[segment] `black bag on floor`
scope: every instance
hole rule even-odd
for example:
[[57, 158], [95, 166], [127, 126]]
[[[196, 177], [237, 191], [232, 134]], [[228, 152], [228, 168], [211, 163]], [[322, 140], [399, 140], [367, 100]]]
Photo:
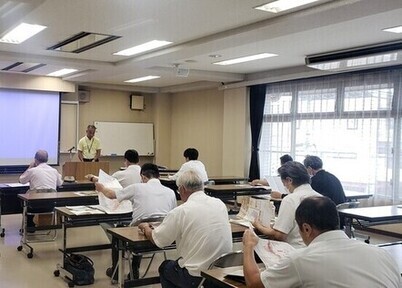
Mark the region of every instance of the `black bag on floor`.
[[65, 255], [64, 265], [64, 269], [71, 273], [73, 278], [72, 281], [75, 285], [88, 285], [94, 283], [94, 277], [95, 271], [93, 266], [94, 264], [92, 260], [88, 257], [84, 255], [80, 254], [75, 254], [71, 253]]

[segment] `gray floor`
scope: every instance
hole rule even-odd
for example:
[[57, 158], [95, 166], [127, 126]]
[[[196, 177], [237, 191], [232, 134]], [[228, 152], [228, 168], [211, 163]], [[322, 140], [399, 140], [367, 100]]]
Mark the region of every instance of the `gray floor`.
[[[54, 277], [53, 272], [56, 268], [56, 266], [61, 260], [61, 254], [58, 250], [61, 246], [62, 235], [59, 229], [56, 241], [50, 242], [33, 243], [34, 251], [34, 255], [32, 259], [28, 259], [24, 251], [18, 252], [17, 247], [19, 246], [20, 236], [18, 231], [21, 224], [21, 215], [7, 215], [1, 217], [1, 224], [6, 230], [6, 234], [4, 238], [0, 238], [0, 287], [15, 288], [39, 288], [46, 287], [63, 288], [68, 287], [66, 282], [61, 277]], [[68, 246], [73, 246], [87, 244], [99, 244], [108, 243], [108, 240], [103, 231], [98, 225], [91, 227], [86, 227], [69, 229], [68, 237], [69, 241]], [[87, 287], [116, 287], [105, 274], [106, 268], [110, 266], [110, 250], [102, 250], [84, 253], [88, 256], [95, 262], [95, 284]], [[395, 238], [369, 233], [372, 244], [385, 243], [400, 240]], [[162, 254], [158, 253], [149, 273], [149, 275], [157, 275], [157, 269], [163, 258]], [[176, 258], [175, 251], [169, 251], [168, 258], [172, 259]], [[234, 248], [236, 250], [241, 249], [241, 243], [237, 243]], [[142, 287], [161, 287], [159, 284]], [[145, 260], [140, 270], [144, 270]]]

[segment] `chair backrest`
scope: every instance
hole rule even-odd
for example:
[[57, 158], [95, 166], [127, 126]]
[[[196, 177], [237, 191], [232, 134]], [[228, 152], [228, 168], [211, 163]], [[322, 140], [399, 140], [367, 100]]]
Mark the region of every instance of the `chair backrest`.
[[216, 268], [222, 268], [235, 266], [239, 266], [243, 265], [243, 251], [233, 251], [235, 252], [230, 252], [222, 255], [210, 264], [209, 269]]
[[338, 210], [350, 208], [357, 208], [359, 206], [360, 202], [354, 201], [350, 201], [352, 202], [347, 202], [341, 203], [336, 206]]

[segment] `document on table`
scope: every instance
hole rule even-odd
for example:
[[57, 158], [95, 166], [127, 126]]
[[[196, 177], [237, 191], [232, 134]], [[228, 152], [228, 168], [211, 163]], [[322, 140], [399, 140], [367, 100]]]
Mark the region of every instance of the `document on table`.
[[[127, 200], [120, 202], [116, 199], [110, 199], [105, 196], [101, 193], [98, 193], [98, 198], [100, 207], [99, 208], [109, 214], [119, 214], [128, 213], [132, 212], [132, 206], [131, 201]], [[113, 177], [109, 175], [100, 169], [99, 172], [99, 178], [98, 182], [102, 184], [107, 188], [109, 188], [115, 191], [122, 189], [122, 187], [118, 181]]]
[[81, 196], [96, 196], [99, 194], [95, 191], [77, 191], [79, 192], [74, 192], [74, 194]]
[[106, 213], [102, 211], [88, 206], [66, 206], [66, 208], [70, 210], [73, 214], [78, 215], [85, 215], [100, 214], [104, 214]]
[[7, 185], [9, 187], [23, 187], [31, 185], [29, 183], [29, 182], [25, 184], [19, 183], [8, 183], [4, 184]]

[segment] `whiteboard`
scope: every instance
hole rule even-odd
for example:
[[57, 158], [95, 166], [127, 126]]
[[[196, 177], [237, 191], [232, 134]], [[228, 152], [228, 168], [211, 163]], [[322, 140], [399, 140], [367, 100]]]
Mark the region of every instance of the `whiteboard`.
[[129, 149], [134, 149], [142, 156], [154, 156], [154, 142], [153, 123], [133, 123], [111, 122], [103, 122], [95, 121], [94, 124], [96, 128], [96, 137], [100, 138], [101, 146], [101, 154], [105, 156], [120, 156], [124, 155], [125, 151]]

